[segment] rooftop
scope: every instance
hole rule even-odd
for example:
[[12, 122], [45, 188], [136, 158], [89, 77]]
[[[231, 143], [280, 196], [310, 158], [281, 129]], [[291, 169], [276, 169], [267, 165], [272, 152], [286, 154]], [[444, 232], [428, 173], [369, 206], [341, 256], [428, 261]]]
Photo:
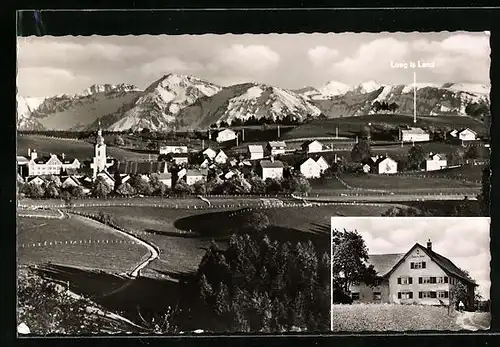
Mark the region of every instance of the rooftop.
[[270, 141], [268, 144], [269, 146], [274, 147], [286, 147], [286, 143], [283, 141]]
[[408, 128], [410, 129], [403, 129], [402, 132], [416, 134], [427, 134], [427, 132], [420, 128], [412, 127]]
[[282, 162], [277, 160], [275, 161], [265, 160], [260, 161], [261, 168], [283, 168], [284, 166]]

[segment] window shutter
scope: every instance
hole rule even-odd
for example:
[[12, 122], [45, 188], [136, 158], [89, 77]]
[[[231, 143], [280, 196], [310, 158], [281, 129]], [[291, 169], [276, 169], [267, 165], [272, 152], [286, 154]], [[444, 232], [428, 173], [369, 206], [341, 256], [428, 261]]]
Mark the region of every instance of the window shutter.
[[446, 275], [444, 278], [444, 283], [448, 283], [448, 278]]
[[411, 262], [410, 264], [410, 268], [413, 269], [414, 269], [414, 262]]
[[[399, 276], [397, 279], [397, 284], [401, 284], [401, 279]], [[398, 294], [400, 294], [399, 292]]]
[[423, 296], [422, 292], [419, 292], [419, 298], [422, 298]]
[[425, 269], [426, 267], [426, 263], [424, 260], [422, 263], [422, 269]]
[[419, 277], [418, 279], [418, 283], [421, 284], [422, 284], [422, 277]]
[[412, 277], [410, 277], [408, 278], [409, 282], [407, 283], [412, 284]]
[[413, 299], [413, 292], [409, 292], [409, 298], [412, 299]]
[[401, 292], [398, 292], [398, 299], [402, 299], [400, 298], [402, 297]]

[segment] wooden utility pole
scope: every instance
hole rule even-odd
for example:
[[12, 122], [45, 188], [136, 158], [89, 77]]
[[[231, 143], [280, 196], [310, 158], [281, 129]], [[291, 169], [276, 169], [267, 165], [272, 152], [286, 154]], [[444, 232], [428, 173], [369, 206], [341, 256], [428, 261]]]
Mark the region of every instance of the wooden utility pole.
[[279, 139], [280, 137], [280, 128], [279, 123], [277, 127], [277, 133]]
[[246, 141], [245, 140], [245, 128], [243, 128], [242, 131], [242, 142]]
[[338, 139], [338, 127], [336, 127], [336, 139]]

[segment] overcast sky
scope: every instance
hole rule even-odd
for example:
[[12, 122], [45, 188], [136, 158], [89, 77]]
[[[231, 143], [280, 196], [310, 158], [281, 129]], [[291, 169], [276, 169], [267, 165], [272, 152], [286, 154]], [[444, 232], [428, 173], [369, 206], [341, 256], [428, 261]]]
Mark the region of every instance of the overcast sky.
[[489, 84], [490, 53], [489, 36], [486, 32], [469, 33], [465, 32], [444, 33], [367, 33], [319, 34], [214, 35], [108, 36], [26, 37], [18, 38], [18, 93], [23, 96], [49, 96], [65, 93], [72, 94], [80, 92], [93, 84], [108, 84], [128, 83], [144, 88], [167, 73], [174, 72], [197, 76], [221, 85], [227, 85], [243, 82], [261, 82], [292, 89], [308, 86], [318, 87], [333, 79], [350, 85], [372, 80], [384, 84], [404, 84], [413, 82], [413, 71], [390, 68], [391, 62], [407, 62], [421, 60], [435, 63], [435, 68], [417, 70], [417, 82], [445, 83], [450, 82], [464, 82]]
[[429, 218], [419, 217], [414, 218], [400, 217], [333, 217], [332, 222], [332, 228], [352, 230], [357, 230], [362, 236], [368, 248], [370, 254], [405, 253], [417, 242], [425, 247], [428, 239], [432, 240], [432, 250], [448, 258], [459, 267], [469, 272], [479, 285], [478, 290], [484, 298], [490, 298], [490, 219], [481, 217], [433, 217]]

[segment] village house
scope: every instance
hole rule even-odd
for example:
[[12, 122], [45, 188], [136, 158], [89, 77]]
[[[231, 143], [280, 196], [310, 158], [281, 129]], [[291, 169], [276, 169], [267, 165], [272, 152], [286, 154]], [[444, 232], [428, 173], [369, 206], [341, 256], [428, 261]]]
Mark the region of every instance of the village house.
[[388, 157], [384, 156], [380, 156], [372, 158], [373, 162], [373, 163], [372, 167], [370, 171], [377, 174], [393, 174], [398, 172], [397, 169], [398, 165], [396, 161]]
[[307, 141], [302, 144], [302, 149], [306, 154], [315, 153], [319, 153], [323, 151], [323, 144], [316, 140], [312, 140], [314, 141]]
[[453, 130], [449, 132], [449, 135], [452, 137], [457, 138], [458, 132], [458, 130], [454, 129]]
[[208, 158], [208, 159], [212, 160], [216, 157], [217, 153], [216, 151], [211, 148], [205, 148], [207, 149], [203, 150], [202, 155], [204, 158]]
[[264, 149], [262, 145], [248, 145], [248, 156], [250, 160], [254, 160], [263, 159], [264, 157]]
[[320, 168], [320, 173], [324, 173], [330, 166], [326, 160], [323, 156], [320, 156], [316, 161], [316, 162]]
[[282, 154], [284, 154], [286, 149], [286, 143], [283, 141], [270, 141], [267, 145], [267, 150], [269, 154], [269, 155], [274, 156]]
[[313, 159], [311, 158], [307, 158], [303, 163], [299, 165], [299, 169], [303, 176], [307, 178], [319, 178], [321, 174], [321, 169], [317, 162]]
[[277, 179], [282, 179], [283, 177], [283, 173], [284, 165], [281, 161], [275, 160], [272, 156], [270, 160], [261, 160], [260, 163], [261, 168], [262, 172], [262, 179], [265, 180], [268, 178]]
[[63, 189], [71, 187], [75, 187], [80, 186], [83, 184], [74, 176], [69, 176], [64, 179], [63, 180], [61, 186]]
[[159, 147], [159, 152], [160, 156], [161, 154], [165, 155], [171, 153], [188, 153], [188, 147], [184, 145], [163, 145]]
[[458, 139], [462, 141], [475, 141], [477, 138], [477, 133], [474, 131], [468, 128], [466, 128], [458, 132]]
[[37, 185], [39, 186], [49, 182], [42, 176], [32, 176], [27, 178], [27, 183], [30, 184]]
[[204, 181], [205, 176], [206, 178], [206, 174], [204, 171], [196, 169], [188, 169], [186, 173], [186, 183], [189, 185], [193, 185], [197, 182], [200, 181]]
[[430, 134], [423, 130], [424, 129], [413, 127], [408, 128], [410, 129], [402, 129], [401, 132], [401, 140], [404, 142], [419, 142], [430, 141]]
[[103, 179], [104, 181], [108, 186], [113, 188], [115, 184], [115, 180], [114, 178], [108, 171], [104, 170], [96, 174], [96, 179], [99, 178]]
[[172, 177], [171, 173], [165, 172], [167, 173], [158, 173], [158, 181], [165, 185], [166, 187], [171, 188], [172, 186]]
[[431, 152], [426, 160], [426, 171], [434, 171], [443, 169], [447, 167], [447, 160], [446, 155], [442, 154], [433, 153]]
[[466, 286], [468, 295], [465, 305], [467, 309], [474, 306], [474, 290], [477, 285], [468, 275], [447, 258], [435, 252], [432, 248], [432, 243], [429, 239], [426, 247], [417, 243], [406, 253], [369, 255], [368, 264], [373, 265], [377, 275], [375, 286], [369, 286], [361, 282], [350, 287], [350, 294], [355, 303], [387, 303], [433, 305], [439, 306], [450, 304], [450, 294], [454, 286], [460, 282]]
[[370, 164], [366, 163], [364, 165], [363, 163], [362, 170], [365, 173], [369, 173], [371, 171], [371, 167], [372, 167]]
[[217, 154], [214, 159], [214, 162], [220, 164], [225, 164], [227, 162], [228, 158], [228, 157], [224, 152], [223, 150], [220, 150]]
[[172, 153], [172, 159], [175, 164], [179, 165], [188, 164], [189, 162], [188, 154], [186, 153]]
[[211, 162], [207, 157], [200, 165], [201, 168], [208, 168], [210, 166]]
[[237, 137], [237, 133], [230, 129], [225, 129], [219, 132], [218, 133], [216, 139], [217, 142], [220, 143], [228, 141], [235, 140]]

